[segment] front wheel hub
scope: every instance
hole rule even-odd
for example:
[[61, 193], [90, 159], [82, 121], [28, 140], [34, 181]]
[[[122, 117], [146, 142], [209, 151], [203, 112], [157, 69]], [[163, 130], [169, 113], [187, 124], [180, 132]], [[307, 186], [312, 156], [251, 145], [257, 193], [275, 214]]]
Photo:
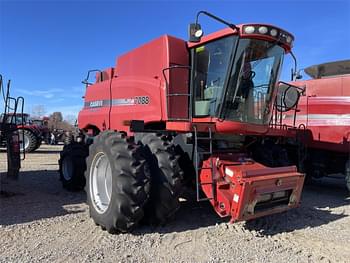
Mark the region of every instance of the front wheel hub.
[[72, 179], [73, 175], [73, 163], [71, 159], [72, 158], [64, 158], [62, 164], [62, 174], [64, 178], [66, 181], [70, 181]]
[[22, 132], [19, 133], [20, 143], [20, 150], [23, 151], [24, 151], [29, 147], [30, 141], [27, 135], [26, 134], [22, 134], [24, 133]]
[[111, 198], [112, 190], [112, 172], [110, 163], [107, 156], [102, 152], [98, 152], [95, 156], [93, 160], [90, 172], [90, 177], [89, 175], [90, 181], [89, 183], [90, 187], [90, 195], [92, 199], [92, 203], [97, 212], [101, 214], [105, 213], [109, 206]]

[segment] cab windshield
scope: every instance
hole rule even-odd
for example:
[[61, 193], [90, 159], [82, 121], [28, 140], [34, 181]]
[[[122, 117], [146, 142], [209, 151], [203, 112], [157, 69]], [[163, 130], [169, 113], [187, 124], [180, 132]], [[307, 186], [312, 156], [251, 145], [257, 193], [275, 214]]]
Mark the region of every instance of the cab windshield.
[[1, 114], [0, 118], [0, 122], [5, 122], [9, 124], [21, 125], [22, 123], [25, 124], [30, 124], [30, 119], [28, 115], [23, 114], [23, 118], [22, 119], [22, 114], [16, 115], [15, 116], [11, 115], [6, 115], [6, 120], [4, 120], [4, 114]]
[[[230, 59], [237, 42], [237, 37], [231, 36], [210, 43], [196, 49], [195, 56], [195, 76], [197, 79], [194, 84], [195, 90], [195, 114], [197, 117], [204, 116], [210, 116], [243, 122], [262, 124], [268, 123], [271, 115], [270, 102], [274, 94], [275, 84], [278, 78], [281, 65], [284, 53], [284, 49], [275, 43], [261, 40], [251, 39], [240, 39], [236, 50], [234, 59]], [[214, 54], [220, 52], [221, 58], [214, 60]], [[197, 69], [206, 69], [204, 77], [200, 78], [202, 73]], [[212, 61], [221, 61], [215, 65]], [[231, 60], [233, 62], [232, 66], [228, 65]], [[203, 65], [209, 65], [205, 68]]]

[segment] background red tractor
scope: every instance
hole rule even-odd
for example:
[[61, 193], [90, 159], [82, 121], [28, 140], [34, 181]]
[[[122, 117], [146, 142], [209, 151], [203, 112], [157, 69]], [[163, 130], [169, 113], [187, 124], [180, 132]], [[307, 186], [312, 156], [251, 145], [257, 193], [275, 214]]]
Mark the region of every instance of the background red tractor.
[[[152, 223], [163, 223], [173, 216], [180, 206], [179, 199], [186, 184], [194, 182], [197, 201], [210, 201], [219, 216], [230, 217], [232, 221], [247, 220], [287, 210], [299, 206], [304, 177], [294, 166], [267, 167], [253, 160], [249, 145], [269, 131], [273, 113], [279, 114], [279, 109], [285, 106], [285, 99], [281, 105], [275, 105], [278, 78], [284, 55], [290, 52], [294, 38], [289, 32], [274, 26], [263, 24], [245, 24], [237, 26], [202, 10], [197, 15], [196, 23], [189, 25], [190, 42], [166, 35], [156, 39], [119, 57], [114, 68], [90, 71], [85, 81], [86, 87], [84, 107], [79, 114], [78, 122], [80, 133], [75, 142], [64, 147], [59, 161], [61, 178], [64, 187], [73, 190], [85, 188], [91, 216], [96, 223], [110, 232], [131, 230], [143, 219]], [[206, 15], [229, 27], [204, 37], [198, 20], [199, 15]], [[279, 129], [274, 132], [282, 137], [287, 135], [287, 130]], [[89, 83], [91, 72], [96, 72], [96, 81]], [[288, 95], [284, 90], [281, 95], [284, 99]], [[285, 84], [290, 89], [295, 89], [291, 84]]]
[[49, 143], [50, 137], [50, 132], [48, 128], [44, 122], [35, 122], [31, 119], [30, 115], [25, 113], [23, 114], [15, 113], [17, 114], [7, 114], [6, 116], [2, 115], [0, 117], [3, 122], [8, 123], [12, 122], [16, 124], [19, 131], [20, 136], [20, 140], [24, 142], [21, 145], [21, 150], [24, 150], [26, 152], [32, 152], [39, 148], [44, 140], [47, 143]]

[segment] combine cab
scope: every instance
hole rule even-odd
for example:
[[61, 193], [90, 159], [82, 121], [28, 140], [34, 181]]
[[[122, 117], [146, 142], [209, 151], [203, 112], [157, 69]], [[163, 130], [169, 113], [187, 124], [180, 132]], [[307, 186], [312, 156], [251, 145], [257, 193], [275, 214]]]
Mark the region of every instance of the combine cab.
[[[340, 61], [311, 66], [303, 70], [313, 79], [293, 82], [294, 84], [305, 88], [305, 93], [301, 97], [299, 105], [299, 112], [296, 119], [296, 124], [305, 126], [308, 132], [304, 140], [305, 145], [308, 147], [308, 152], [305, 167], [307, 174], [314, 178], [319, 178], [333, 174], [344, 174], [349, 191], [350, 189], [350, 60]], [[290, 115], [286, 115], [286, 120], [293, 117]]]
[[[274, 26], [263, 24], [252, 24], [234, 25], [202, 10], [197, 16], [196, 23], [189, 25], [190, 42], [166, 35], [158, 38], [119, 57], [114, 67], [99, 71], [90, 71], [85, 81], [86, 89], [84, 108], [80, 111], [78, 120], [80, 131], [77, 140], [64, 148], [59, 162], [61, 178], [64, 187], [71, 190], [79, 190], [85, 186], [91, 216], [96, 223], [110, 232], [131, 230], [143, 219], [152, 223], [163, 223], [173, 216], [180, 206], [179, 199], [185, 186], [194, 182], [198, 201], [209, 201], [219, 216], [230, 217], [232, 221], [247, 220], [291, 209], [299, 205], [304, 178], [303, 174], [297, 172], [294, 166], [267, 167], [253, 160], [249, 146], [269, 131], [275, 103], [278, 87], [277, 82], [284, 55], [290, 52], [294, 38], [289, 32]], [[197, 19], [201, 14], [225, 24], [228, 28], [202, 37], [202, 31]], [[287, 96], [286, 90], [296, 89], [287, 83], [288, 88], [281, 92], [283, 98]], [[91, 83], [88, 78], [96, 72], [96, 80]], [[286, 132], [280, 129], [279, 134], [283, 137]]]

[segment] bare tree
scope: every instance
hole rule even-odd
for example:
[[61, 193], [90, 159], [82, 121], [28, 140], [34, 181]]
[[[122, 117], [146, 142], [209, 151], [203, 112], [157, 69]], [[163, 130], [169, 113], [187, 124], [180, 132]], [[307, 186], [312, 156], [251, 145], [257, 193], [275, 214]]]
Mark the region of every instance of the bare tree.
[[63, 120], [63, 116], [61, 112], [53, 112], [51, 116], [53, 120], [54, 121], [58, 122], [62, 122]]
[[44, 116], [46, 112], [45, 106], [43, 105], [34, 105], [32, 109], [32, 116], [36, 118], [40, 118], [44, 117]]
[[64, 121], [68, 122], [69, 124], [74, 125], [76, 121], [77, 117], [74, 115], [67, 115], [64, 117]]
[[48, 126], [51, 131], [52, 131], [56, 129], [57, 130], [71, 131], [75, 128], [74, 127], [72, 124], [65, 120], [63, 120], [63, 117], [61, 112], [53, 112], [50, 116], [48, 122]]

